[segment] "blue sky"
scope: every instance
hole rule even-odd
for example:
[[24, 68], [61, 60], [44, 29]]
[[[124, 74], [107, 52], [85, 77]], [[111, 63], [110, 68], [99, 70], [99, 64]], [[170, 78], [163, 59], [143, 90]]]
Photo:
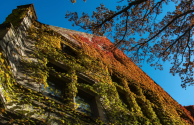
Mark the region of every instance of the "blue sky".
[[[96, 10], [94, 9], [97, 7], [102, 3], [107, 7], [110, 9], [115, 10], [117, 4], [118, 5], [117, 1], [121, 1], [119, 0], [86, 0], [88, 1], [84, 2], [81, 0], [77, 0], [77, 3], [73, 4], [68, 0], [5, 0], [1, 0], [0, 3], [0, 24], [4, 22], [6, 17], [11, 13], [13, 9], [20, 5], [30, 4], [33, 3], [38, 17], [38, 21], [42, 22], [42, 23], [61, 27], [74, 30], [78, 30], [80, 31], [79, 27], [72, 27], [71, 22], [68, 22], [68, 20], [64, 18], [67, 11], [67, 10], [71, 12], [72, 11], [77, 11], [79, 15], [83, 12], [88, 12], [86, 13], [92, 14], [92, 12]], [[159, 71], [161, 70], [156, 70], [152, 67], [150, 67], [148, 63], [147, 65], [145, 60], [145, 62], [143, 65], [142, 70], [147, 73], [150, 77], [166, 91], [180, 104], [184, 106], [190, 105], [194, 105], [194, 101], [193, 96], [194, 86], [187, 87], [187, 89], [182, 89], [181, 85], [181, 81], [178, 75], [174, 76], [172, 76], [169, 72], [172, 65], [168, 62], [163, 63], [164, 69], [165, 70]], [[173, 10], [174, 8], [173, 4], [170, 4], [164, 8], [164, 14], [168, 11]]]

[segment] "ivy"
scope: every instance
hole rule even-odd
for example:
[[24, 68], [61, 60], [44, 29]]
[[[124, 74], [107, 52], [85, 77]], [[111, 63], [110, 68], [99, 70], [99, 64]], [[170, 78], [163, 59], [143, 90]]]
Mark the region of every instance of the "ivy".
[[[111, 42], [105, 37], [94, 36], [90, 39], [86, 36], [71, 32], [66, 32], [70, 40], [66, 38], [48, 26], [40, 23], [34, 19], [31, 26], [27, 32], [29, 39], [36, 41], [34, 45], [36, 48], [29, 58], [23, 57], [22, 63], [25, 64], [25, 76], [36, 82], [41, 87], [43, 83], [45, 88], [49, 87], [46, 81], [50, 71], [54, 71], [54, 75], [60, 78], [70, 79], [72, 82], [67, 83], [66, 94], [66, 98], [63, 100], [67, 102], [65, 105], [36, 91], [23, 87], [15, 82], [10, 67], [0, 52], [0, 64], [1, 62], [0, 79], [1, 85], [4, 89], [3, 94], [10, 105], [14, 105], [17, 101], [19, 107], [14, 107], [12, 110], [18, 109], [17, 112], [23, 115], [22, 120], [16, 119], [11, 119], [10, 123], [16, 122], [19, 123], [31, 123], [35, 124], [35, 119], [28, 119], [36, 113], [44, 124], [50, 120], [56, 120], [60, 121], [64, 124], [71, 124], [75, 122], [78, 124], [103, 124], [102, 120], [90, 117], [83, 113], [78, 112], [73, 108], [75, 104], [73, 104], [73, 96], [75, 97], [78, 92], [78, 87], [80, 86], [97, 94], [100, 98], [101, 103], [107, 115], [108, 124], [153, 124], [159, 125], [160, 124], [187, 124], [179, 115], [183, 115], [188, 116], [183, 111], [182, 107], [175, 101], [160, 87], [156, 85], [152, 79], [148, 76], [137, 66], [122, 52], [117, 48], [115, 48]], [[16, 22], [12, 22], [14, 27], [18, 27], [20, 20], [23, 19], [30, 8], [21, 8], [13, 11], [13, 13], [7, 18], [5, 22], [8, 22], [16, 16], [18, 17]], [[66, 73], [58, 72], [47, 66], [50, 57], [55, 61], [72, 68]], [[77, 82], [77, 76], [76, 72], [81, 72], [85, 74], [96, 82], [92, 85]], [[126, 93], [128, 102], [130, 107], [123, 105], [117, 92], [118, 87]], [[69, 46], [77, 53], [77, 57], [74, 57], [62, 52], [62, 44]], [[111, 75], [115, 73], [117, 77], [121, 79], [122, 85], [112, 81]], [[54, 113], [60, 116], [61, 120], [51, 116], [45, 116], [45, 112]], [[29, 110], [25, 111], [25, 106], [32, 107]], [[72, 44], [71, 40], [77, 41], [77, 44]], [[1, 114], [5, 113], [5, 109], [1, 109]], [[179, 114], [177, 113], [176, 109], [180, 109]], [[170, 102], [168, 103], [164, 101], [164, 98]], [[46, 117], [46, 119], [42, 118], [39, 117]], [[130, 87], [131, 84], [134, 87]], [[38, 101], [40, 105], [37, 104]], [[26, 115], [29, 117], [24, 117]]]

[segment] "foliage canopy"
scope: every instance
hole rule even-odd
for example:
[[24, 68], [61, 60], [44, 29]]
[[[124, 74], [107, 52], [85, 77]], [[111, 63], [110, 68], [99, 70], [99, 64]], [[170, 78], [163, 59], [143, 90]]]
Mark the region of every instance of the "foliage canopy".
[[[79, 26], [84, 29], [88, 30], [97, 35], [101, 35], [105, 34], [109, 37], [112, 37], [114, 40], [114, 44], [126, 53], [128, 53], [128, 56], [136, 63], [141, 63], [144, 59], [152, 66], [161, 70], [163, 69], [162, 64], [163, 61], [170, 61], [172, 65], [170, 71], [173, 75], [178, 74], [182, 81], [181, 87], [186, 88], [187, 85], [194, 85], [193, 73], [194, 61], [192, 57], [194, 53], [194, 42], [192, 37], [194, 33], [194, 4], [193, 0], [157, 0], [127, 0], [128, 5], [120, 6], [116, 6], [117, 11], [113, 11], [106, 7], [102, 4], [98, 7], [96, 9], [90, 17], [87, 13], [83, 13], [81, 17], [78, 16], [77, 12], [66, 12], [66, 18], [73, 22], [73, 25]], [[165, 6], [169, 4], [169, 3], [173, 3], [176, 8], [173, 12], [167, 12], [163, 18], [159, 18]], [[137, 33], [141, 38], [135, 41], [135, 36]], [[142, 37], [143, 34], [148, 34], [147, 37]], [[120, 0], [118, 3], [126, 1], [124, 0]], [[74, 3], [77, 1], [71, 1]]]

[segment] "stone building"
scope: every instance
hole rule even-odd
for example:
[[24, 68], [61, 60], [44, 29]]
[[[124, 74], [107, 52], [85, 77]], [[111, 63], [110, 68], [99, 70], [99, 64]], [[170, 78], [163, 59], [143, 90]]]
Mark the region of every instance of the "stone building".
[[194, 119], [189, 111], [177, 102], [134, 63], [122, 52], [112, 44], [110, 40], [103, 36], [99, 36], [48, 25], [38, 22], [33, 3], [28, 5], [18, 6], [5, 20], [0, 26], [0, 92], [1, 96], [0, 113], [1, 117], [0, 124], [49, 124], [56, 125], [60, 124], [81, 125], [85, 124], [92, 125], [98, 124], [131, 125], [149, 124], [160, 125], [181, 125], [194, 124]]

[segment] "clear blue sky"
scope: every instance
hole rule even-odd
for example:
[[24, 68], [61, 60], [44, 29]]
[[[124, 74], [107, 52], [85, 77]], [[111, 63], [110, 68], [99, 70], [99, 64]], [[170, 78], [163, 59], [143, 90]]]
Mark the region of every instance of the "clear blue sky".
[[[70, 11], [77, 11], [79, 15], [83, 12], [88, 12], [90, 15], [94, 11], [96, 7], [100, 5], [102, 3], [107, 7], [113, 10], [115, 10], [116, 5], [118, 5], [116, 2], [121, 0], [87, 0], [87, 2], [83, 2], [82, 0], [77, 0], [77, 3], [73, 4], [68, 0], [1, 0], [0, 3], [0, 24], [4, 22], [6, 17], [11, 13], [13, 9], [20, 5], [30, 4], [33, 3], [38, 17], [38, 21], [39, 21], [46, 24], [57, 26], [74, 30], [79, 30], [79, 28], [77, 27], [72, 27], [70, 21], [69, 23], [67, 19], [65, 19], [65, 14], [67, 10]], [[180, 104], [184, 106], [189, 105], [194, 105], [194, 101], [193, 96], [194, 86], [187, 87], [187, 89], [186, 90], [181, 88], [181, 81], [178, 75], [174, 76], [172, 76], [169, 72], [171, 65], [167, 62], [165, 62], [164, 65], [164, 71], [156, 70], [152, 67], [149, 66], [149, 64], [144, 63], [142, 69], [145, 72], [158, 84], [166, 91]], [[175, 7], [171, 4], [164, 8], [164, 13], [170, 9], [172, 10]]]

